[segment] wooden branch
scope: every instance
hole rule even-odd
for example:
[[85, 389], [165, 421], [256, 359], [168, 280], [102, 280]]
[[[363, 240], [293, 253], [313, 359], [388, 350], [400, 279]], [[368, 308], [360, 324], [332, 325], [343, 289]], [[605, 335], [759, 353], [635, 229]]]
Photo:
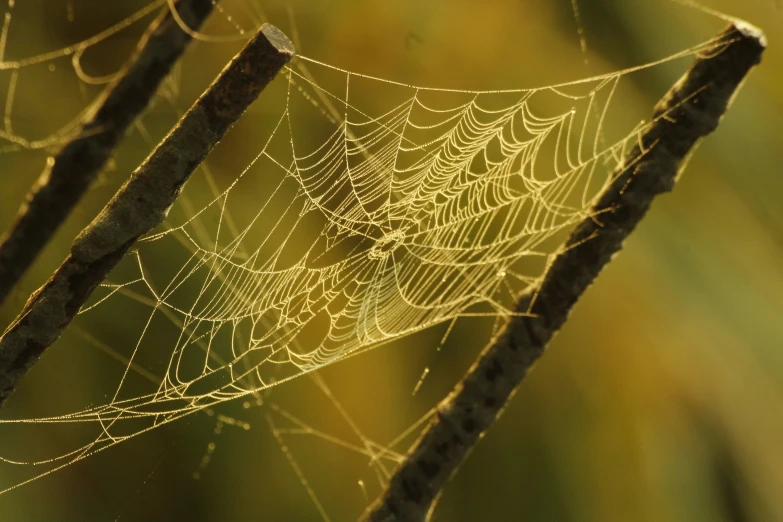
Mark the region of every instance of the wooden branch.
[[0, 339], [0, 406], [13, 391], [19, 381], [47, 348], [56, 340], [92, 292], [140, 236], [162, 223], [187, 179], [238, 118], [293, 56], [294, 48], [285, 35], [273, 26], [265, 24], [235, 57], [206, 91], [120, 189], [93, 222], [80, 233], [72, 244], [71, 253], [45, 284], [31, 296], [21, 313]]
[[[192, 38], [183, 31], [168, 6], [152, 23], [141, 39], [135, 52], [121, 74], [104, 90], [73, 135], [54, 156], [49, 158], [43, 171], [27, 195], [9, 231], [0, 238], [0, 305], [5, 301], [9, 293], [80, 199], [101, 170], [130, 125], [143, 110]], [[193, 29], [198, 29], [215, 6], [213, 0], [177, 0], [174, 4], [182, 21]]]
[[426, 521], [445, 485], [475, 445], [496, 420], [534, 362], [540, 357], [549, 341], [566, 320], [573, 306], [603, 268], [622, 247], [622, 243], [644, 216], [655, 196], [671, 190], [682, 164], [697, 142], [716, 128], [736, 91], [752, 67], [759, 62], [766, 43], [762, 32], [737, 21], [716, 37], [716, 54], [697, 58], [691, 68], [655, 107], [653, 121], [640, 137], [640, 142], [626, 157], [613, 182], [600, 196], [591, 213], [595, 218], [588, 218], [578, 225], [544, 277], [538, 290], [524, 293], [517, 299], [516, 312], [532, 312], [532, 316], [513, 316], [504, 329], [482, 353], [455, 389], [438, 405], [435, 417], [392, 476], [387, 488], [362, 516], [363, 522]]

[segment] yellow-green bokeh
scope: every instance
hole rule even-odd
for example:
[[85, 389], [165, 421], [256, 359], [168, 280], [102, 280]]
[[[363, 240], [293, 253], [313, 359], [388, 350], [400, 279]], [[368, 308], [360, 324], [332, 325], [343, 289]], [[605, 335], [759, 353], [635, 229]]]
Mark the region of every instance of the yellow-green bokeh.
[[[780, 44], [783, 10], [774, 0], [704, 0], [703, 6], [751, 21], [766, 31], [770, 43], [761, 66], [750, 76], [718, 131], [702, 143], [672, 194], [661, 198], [618, 256], [583, 299], [492, 431], [483, 439], [441, 498], [434, 521], [783, 521], [783, 343], [783, 178], [783, 54]], [[297, 38], [301, 54], [350, 70], [417, 85], [472, 89], [536, 87], [579, 79], [650, 62], [706, 40], [726, 23], [704, 12], [667, 0], [579, 0], [587, 53], [582, 51], [571, 0], [304, 0], [298, 1], [226, 0], [205, 32], [226, 35], [263, 17]], [[292, 426], [268, 405], [278, 403], [310, 426], [351, 444], [360, 443], [334, 404], [307, 376], [263, 393], [266, 406], [245, 408], [242, 399], [211, 415], [197, 414], [122, 444], [0, 497], [0, 519], [13, 521], [212, 520], [317, 521], [323, 518], [269, 427], [266, 414], [279, 426]], [[385, 445], [438, 403], [490, 337], [491, 321], [461, 318], [441, 351], [435, 351], [446, 324], [330, 366], [320, 373], [339, 403], [368, 438]], [[144, 326], [144, 306], [109, 300], [98, 316], [83, 315], [41, 361], [2, 412], [2, 419], [62, 413], [97, 396], [109, 400], [124, 367], [84, 338], [88, 334], [126, 354]], [[13, 60], [74, 44], [126, 17], [147, 1], [16, 0], [5, 58]], [[284, 445], [332, 521], [354, 520], [379, 488], [367, 458], [352, 449], [308, 435], [286, 435]], [[15, 132], [41, 139], [78, 113], [100, 89], [78, 81], [69, 57], [20, 72], [12, 116]], [[87, 224], [150, 148], [141, 131], [134, 129], [110, 166], [0, 311], [4, 327], [67, 253], [71, 238]], [[208, 160], [216, 182], [224, 188], [261, 148], [275, 110], [262, 98]], [[163, 92], [181, 111], [195, 99], [242, 43], [195, 43]], [[617, 121], [633, 126], [687, 67], [687, 58], [628, 77], [620, 106], [613, 108]], [[0, 154], [0, 225], [5, 229], [47, 157], [48, 150]], [[66, 448], [80, 428], [64, 423], [0, 438], [0, 457]], [[103, 75], [118, 69], [146, 24], [144, 20], [84, 54], [84, 66], [90, 74]], [[143, 119], [149, 135], [158, 140], [178, 117], [170, 102], [161, 99]], [[255, 212], [253, 193], [247, 193], [237, 215]], [[20, 480], [4, 468], [0, 475], [0, 489]], [[196, 179], [190, 192], [196, 208], [210, 197], [198, 192]], [[10, 72], [0, 70], [0, 96], [6, 97]], [[249, 424], [250, 429], [219, 422], [217, 414]], [[411, 394], [426, 366], [431, 371], [415, 396]], [[157, 251], [150, 259], [170, 263], [172, 253]]]

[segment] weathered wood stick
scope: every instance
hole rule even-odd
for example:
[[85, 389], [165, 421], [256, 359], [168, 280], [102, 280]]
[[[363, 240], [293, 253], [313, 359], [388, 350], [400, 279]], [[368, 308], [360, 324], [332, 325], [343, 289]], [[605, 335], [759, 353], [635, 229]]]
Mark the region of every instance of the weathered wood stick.
[[163, 222], [188, 178], [246, 109], [294, 55], [294, 47], [285, 35], [275, 27], [265, 24], [228, 65], [143, 163], [137, 169], [90, 225], [79, 234], [72, 244], [71, 253], [43, 286], [32, 295], [22, 311], [0, 339], [0, 406], [7, 399], [22, 378], [48, 347], [53, 344], [97, 286], [125, 254], [138, 238]]
[[[189, 34], [183, 31], [170, 9], [166, 7], [150, 26], [140, 40], [136, 50], [123, 71], [109, 84], [84, 117], [82, 122], [57, 153], [49, 158], [43, 171], [25, 198], [10, 229], [0, 239], [0, 305], [4, 302], [10, 292], [90, 186], [131, 124], [145, 108], [192, 38]], [[182, 22], [196, 31], [212, 11], [215, 4], [212, 0], [177, 0], [174, 5]]]
[[537, 290], [524, 293], [517, 300], [516, 311], [533, 315], [512, 317], [505, 328], [481, 354], [458, 385], [438, 406], [434, 418], [391, 477], [387, 487], [360, 519], [367, 522], [418, 522], [427, 520], [443, 488], [482, 436], [493, 424], [533, 364], [542, 354], [548, 342], [564, 323], [578, 299], [622, 246], [623, 242], [645, 215], [654, 197], [671, 190], [683, 162], [699, 140], [714, 130], [750, 69], [759, 62], [767, 41], [759, 29], [736, 21], [715, 38], [716, 54], [698, 58], [690, 69], [671, 89], [655, 107], [653, 121], [642, 133], [638, 144], [626, 156], [612, 183], [600, 196], [591, 213], [599, 219], [587, 218], [576, 227], [561, 252], [554, 260]]

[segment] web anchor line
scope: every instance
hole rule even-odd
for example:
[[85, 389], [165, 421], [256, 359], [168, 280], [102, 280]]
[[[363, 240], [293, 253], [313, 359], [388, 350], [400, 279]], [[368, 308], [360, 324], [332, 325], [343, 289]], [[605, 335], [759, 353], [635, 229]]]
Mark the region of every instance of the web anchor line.
[[33, 294], [19, 315], [0, 338], [0, 407], [13, 392], [19, 382], [49, 346], [54, 343], [95, 289], [140, 237], [163, 222], [185, 183], [214, 147], [295, 53], [293, 45], [278, 28], [265, 23], [256, 34], [234, 58], [150, 155], [136, 170], [92, 223], [79, 234], [72, 244], [71, 253], [43, 286]]
[[651, 123], [641, 130], [638, 142], [625, 156], [612, 183], [601, 193], [589, 216], [579, 223], [555, 259], [538, 287], [528, 289], [519, 296], [515, 310], [532, 314], [511, 316], [505, 327], [481, 353], [471, 368], [450, 394], [438, 405], [436, 415], [391, 477], [387, 487], [362, 516], [362, 522], [416, 522], [428, 520], [442, 490], [472, 449], [500, 415], [506, 404], [554, 335], [564, 323], [579, 298], [622, 246], [623, 242], [645, 215], [655, 196], [670, 191], [683, 164], [699, 140], [714, 131], [736, 92], [749, 72], [760, 60], [766, 45], [765, 37], [757, 28], [735, 21], [713, 40], [719, 52], [697, 58], [689, 70], [656, 105]]

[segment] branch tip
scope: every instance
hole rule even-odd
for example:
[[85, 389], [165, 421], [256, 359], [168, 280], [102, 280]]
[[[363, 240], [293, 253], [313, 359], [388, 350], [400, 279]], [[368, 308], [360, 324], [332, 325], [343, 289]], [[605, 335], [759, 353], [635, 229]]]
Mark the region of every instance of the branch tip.
[[295, 55], [295, 47], [288, 37], [279, 29], [271, 24], [265, 23], [262, 26], [260, 31], [266, 38], [270, 45], [276, 49], [280, 53], [289, 55], [289, 59]]

